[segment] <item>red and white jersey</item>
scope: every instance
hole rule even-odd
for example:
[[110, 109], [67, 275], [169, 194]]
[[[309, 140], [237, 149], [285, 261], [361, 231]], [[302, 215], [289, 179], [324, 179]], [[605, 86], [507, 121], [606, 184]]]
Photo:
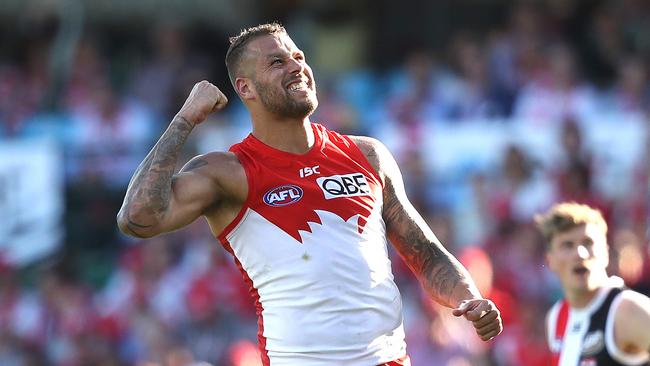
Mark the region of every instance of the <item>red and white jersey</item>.
[[218, 237], [226, 249], [233, 254], [251, 288], [259, 318], [259, 340], [264, 365], [279, 366], [289, 365], [314, 366], [336, 365], [359, 366], [377, 365], [401, 358], [406, 354], [403, 326], [401, 296], [393, 280], [382, 213], [382, 184], [376, 172], [352, 140], [317, 124], [312, 124], [316, 142], [308, 153], [301, 155], [280, 151], [266, 145], [251, 135], [231, 148], [244, 167], [248, 181], [248, 197], [237, 217]]

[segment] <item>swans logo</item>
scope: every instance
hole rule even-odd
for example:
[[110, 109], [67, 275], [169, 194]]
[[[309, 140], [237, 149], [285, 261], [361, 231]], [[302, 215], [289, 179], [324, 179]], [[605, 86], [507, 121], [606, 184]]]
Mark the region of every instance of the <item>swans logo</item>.
[[299, 187], [295, 185], [283, 185], [272, 189], [265, 194], [263, 198], [264, 202], [268, 205], [276, 207], [285, 206], [294, 203], [298, 201], [302, 198], [303, 194], [303, 190]]

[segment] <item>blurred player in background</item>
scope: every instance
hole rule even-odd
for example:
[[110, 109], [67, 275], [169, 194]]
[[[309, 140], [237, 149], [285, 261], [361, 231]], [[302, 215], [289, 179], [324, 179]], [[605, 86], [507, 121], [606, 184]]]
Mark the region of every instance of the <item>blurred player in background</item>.
[[483, 298], [465, 269], [440, 243], [406, 197], [400, 171], [391, 154], [379, 141], [365, 137], [343, 136], [309, 120], [318, 104], [315, 81], [303, 54], [279, 24], [267, 24], [245, 30], [233, 39], [225, 59], [232, 85], [250, 113], [253, 130], [249, 136], [226, 152], [213, 152], [193, 158], [178, 173], [174, 172], [180, 150], [194, 127], [205, 120], [209, 114], [225, 107], [227, 99], [217, 87], [205, 81], [196, 84], [186, 101], [156, 145], [134, 173], [118, 217], [119, 228], [129, 235], [145, 238], [178, 229], [204, 215], [214, 234], [234, 257], [255, 298], [259, 321], [259, 340], [264, 365], [410, 365], [404, 338], [401, 298], [394, 282], [386, 247], [388, 238], [416, 274], [431, 297], [473, 323], [479, 336], [487, 342], [502, 331], [500, 312], [491, 301]]
[[582, 366], [649, 365], [650, 339], [650, 298], [626, 288], [620, 278], [608, 276], [606, 271], [609, 261], [607, 237], [607, 225], [600, 212], [586, 205], [574, 203], [563, 203], [553, 206], [546, 214], [536, 216], [536, 222], [547, 244], [546, 256], [550, 269], [558, 276], [566, 298], [554, 304], [547, 316], [546, 326], [548, 341], [553, 357], [553, 366]]

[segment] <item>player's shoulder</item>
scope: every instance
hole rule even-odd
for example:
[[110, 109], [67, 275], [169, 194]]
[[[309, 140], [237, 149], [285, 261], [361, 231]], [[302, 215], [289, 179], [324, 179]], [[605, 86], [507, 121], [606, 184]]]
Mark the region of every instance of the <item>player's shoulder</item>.
[[189, 173], [196, 178], [201, 177], [207, 179], [220, 189], [224, 195], [242, 198], [246, 196], [246, 190], [248, 189], [246, 172], [243, 166], [235, 154], [231, 152], [217, 151], [194, 156], [181, 170], [180, 174]]
[[641, 325], [646, 330], [650, 325], [650, 299], [645, 295], [635, 291], [626, 289], [619, 293], [614, 299], [612, 305], [613, 309], [611, 310], [615, 311], [614, 320], [617, 328], [622, 329], [633, 329]]
[[238, 165], [241, 166], [241, 164], [236, 156], [233, 152], [225, 151], [214, 151], [194, 156], [185, 166], [191, 165], [193, 167], [211, 166], [224, 167], [232, 166], [233, 167]]
[[376, 171], [378, 172], [380, 176], [383, 176], [387, 160], [388, 159], [392, 159], [392, 156], [384, 144], [380, 141], [378, 139], [366, 136], [363, 136], [347, 135], [356, 145]]
[[237, 166], [241, 166], [241, 163], [237, 157], [236, 154], [230, 151], [215, 151], [199, 155], [205, 159], [211, 164], [215, 164], [235, 167]]
[[377, 139], [372, 137], [365, 136], [347, 135], [357, 146], [371, 163], [376, 166], [380, 167], [386, 159], [392, 159], [392, 156], [388, 149], [381, 141]]
[[386, 149], [385, 145], [382, 142], [375, 138], [367, 136], [355, 135], [347, 135], [364, 153], [372, 151], [377, 151], [377, 149]]
[[616, 296], [615, 301], [618, 302], [617, 310], [617, 318], [623, 318], [636, 319], [644, 316], [650, 318], [650, 299], [648, 296], [632, 290], [627, 289], [622, 291]]
[[641, 352], [650, 348], [650, 333], [647, 332], [650, 327], [650, 298], [643, 294], [630, 290], [624, 290], [615, 297], [613, 305], [615, 311], [614, 320], [614, 333], [616, 342], [619, 348], [623, 350], [628, 349], [637, 350]]

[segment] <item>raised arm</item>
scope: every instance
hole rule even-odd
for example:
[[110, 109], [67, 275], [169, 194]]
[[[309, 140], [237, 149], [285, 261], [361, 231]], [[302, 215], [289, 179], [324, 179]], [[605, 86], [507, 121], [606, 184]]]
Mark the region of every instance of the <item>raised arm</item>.
[[123, 204], [117, 216], [118, 226], [125, 234], [138, 237], [149, 237], [185, 226], [195, 220], [211, 205], [219, 199], [220, 187], [208, 173], [206, 167], [210, 160], [204, 156], [193, 158], [178, 174], [174, 174], [180, 151], [190, 133], [196, 125], [204, 121], [211, 112], [222, 109], [227, 104], [227, 97], [216, 87], [205, 80], [195, 85], [183, 106], [155, 145], [134, 173], [127, 190]]
[[484, 340], [488, 340], [501, 333], [502, 325], [499, 311], [491, 301], [483, 299], [474, 282], [467, 271], [452, 254], [447, 251], [409, 201], [406, 195], [401, 173], [393, 157], [383, 144], [372, 138], [356, 137], [355, 140], [370, 162], [376, 169], [384, 183], [383, 204], [383, 217], [386, 224], [388, 237], [408, 266], [418, 277], [427, 293], [438, 303], [454, 309], [454, 316], [464, 316], [473, 323], [479, 336]]

